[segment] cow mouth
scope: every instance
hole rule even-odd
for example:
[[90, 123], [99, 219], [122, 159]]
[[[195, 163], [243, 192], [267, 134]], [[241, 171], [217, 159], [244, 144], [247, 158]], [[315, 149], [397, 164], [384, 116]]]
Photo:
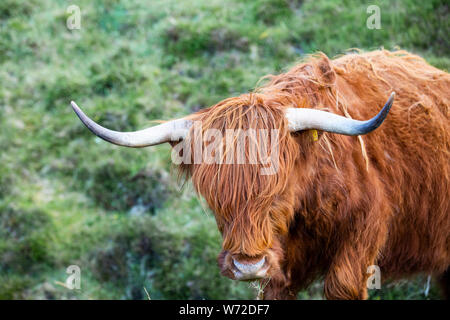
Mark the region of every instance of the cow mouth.
[[253, 281], [263, 279], [267, 277], [267, 271], [269, 270], [269, 266], [265, 266], [264, 268], [253, 274], [246, 274], [235, 268], [231, 269], [232, 272], [234, 276], [234, 280], [243, 281]]
[[268, 272], [270, 268], [270, 265], [268, 261], [265, 257], [261, 258], [259, 261], [251, 263], [252, 262], [241, 262], [235, 259], [228, 255], [227, 259], [227, 263], [221, 267], [223, 275], [233, 280], [244, 281], [251, 281], [263, 279], [268, 277]]

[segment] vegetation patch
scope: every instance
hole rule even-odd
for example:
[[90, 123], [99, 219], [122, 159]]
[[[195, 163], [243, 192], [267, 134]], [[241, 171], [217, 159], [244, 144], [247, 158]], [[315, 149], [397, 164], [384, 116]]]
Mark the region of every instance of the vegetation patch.
[[[152, 121], [173, 119], [212, 105], [223, 99], [252, 90], [263, 75], [280, 73], [311, 53], [322, 51], [331, 58], [355, 47], [365, 50], [402, 48], [419, 54], [435, 67], [450, 70], [448, 2], [443, 0], [348, 1], [344, 0], [257, 0], [253, 1], [191, 0], [141, 1], [135, 0], [80, 0], [76, 2], [81, 11], [81, 29], [67, 30], [68, 2], [49, 0], [1, 0], [0, 5], [0, 195], [0, 299], [147, 299], [144, 286], [153, 299], [212, 299], [255, 298], [255, 291], [246, 283], [238, 283], [221, 276], [215, 259], [221, 248], [221, 238], [212, 214], [194, 192], [188, 181], [183, 189], [171, 167], [169, 145], [142, 149], [127, 149], [111, 145], [91, 134], [75, 116], [69, 105], [72, 99], [96, 121], [114, 130], [133, 131], [153, 125]], [[436, 284], [431, 280], [428, 295], [424, 294], [427, 274], [406, 281], [383, 285], [382, 290], [370, 291], [370, 299], [435, 299], [440, 297]], [[66, 268], [74, 264], [81, 266], [81, 290], [69, 290], [62, 285], [67, 277]], [[368, 5], [378, 5], [381, 13], [381, 29], [367, 29]], [[322, 287], [319, 281], [298, 295], [303, 299], [322, 299]]]
[[49, 248], [51, 242], [52, 222], [48, 214], [40, 210], [30, 209], [32, 210], [22, 209], [18, 209], [11, 205], [2, 205], [0, 208], [0, 272], [15, 272], [26, 273], [31, 271], [40, 265], [49, 262], [51, 255]]

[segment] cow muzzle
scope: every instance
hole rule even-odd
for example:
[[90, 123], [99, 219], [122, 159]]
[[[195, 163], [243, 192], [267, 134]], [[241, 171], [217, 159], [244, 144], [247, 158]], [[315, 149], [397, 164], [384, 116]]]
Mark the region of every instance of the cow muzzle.
[[251, 280], [260, 279], [266, 277], [269, 267], [266, 262], [266, 258], [264, 257], [256, 262], [249, 262], [239, 261], [232, 257], [232, 263], [231, 270], [236, 280]]

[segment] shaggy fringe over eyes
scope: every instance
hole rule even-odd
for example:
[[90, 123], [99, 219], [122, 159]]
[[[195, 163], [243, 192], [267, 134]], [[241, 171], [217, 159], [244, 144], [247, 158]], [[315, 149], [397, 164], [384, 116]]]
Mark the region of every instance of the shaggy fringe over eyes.
[[[277, 95], [260, 93], [250, 93], [238, 97], [227, 99], [212, 107], [195, 114], [194, 119], [201, 121], [203, 133], [209, 129], [218, 129], [222, 135], [222, 153], [217, 155], [218, 163], [209, 164], [205, 163], [189, 165], [181, 165], [182, 172], [191, 177], [195, 188], [206, 200], [216, 215], [216, 220], [224, 238], [223, 247], [230, 252], [256, 256], [272, 245], [274, 227], [280, 232], [287, 232], [285, 220], [291, 216], [290, 203], [283, 205], [280, 197], [286, 189], [289, 172], [293, 169], [297, 148], [288, 131], [283, 109], [288, 102], [283, 94]], [[257, 140], [245, 139], [244, 164], [236, 164], [236, 155], [243, 144], [238, 144], [239, 139], [234, 135], [232, 142], [226, 140], [226, 129], [255, 130]], [[269, 139], [257, 156], [257, 163], [250, 163], [250, 150], [252, 143], [260, 146], [265, 136]], [[262, 175], [261, 170], [272, 165], [265, 160], [272, 157], [274, 174]], [[193, 149], [197, 138], [191, 129], [189, 140]], [[233, 154], [234, 164], [226, 164], [228, 155]], [[212, 141], [201, 142], [204, 151]], [[272, 150], [272, 144], [277, 144], [278, 154]], [[260, 129], [265, 129], [265, 134], [261, 133]], [[279, 202], [275, 208], [274, 202]], [[277, 129], [276, 133], [270, 130]]]

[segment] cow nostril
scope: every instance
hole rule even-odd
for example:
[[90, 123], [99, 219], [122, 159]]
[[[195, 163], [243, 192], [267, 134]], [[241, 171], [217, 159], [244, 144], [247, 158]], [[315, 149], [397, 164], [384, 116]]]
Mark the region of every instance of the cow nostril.
[[241, 273], [246, 274], [255, 274], [264, 266], [265, 262], [265, 257], [262, 258], [262, 259], [255, 263], [240, 263], [240, 262], [233, 258], [233, 262], [235, 266]]

